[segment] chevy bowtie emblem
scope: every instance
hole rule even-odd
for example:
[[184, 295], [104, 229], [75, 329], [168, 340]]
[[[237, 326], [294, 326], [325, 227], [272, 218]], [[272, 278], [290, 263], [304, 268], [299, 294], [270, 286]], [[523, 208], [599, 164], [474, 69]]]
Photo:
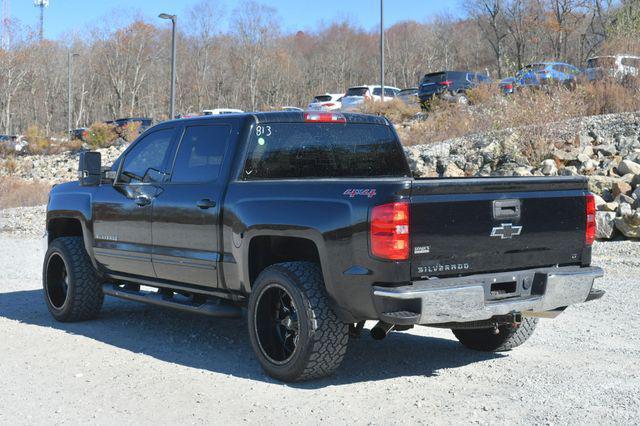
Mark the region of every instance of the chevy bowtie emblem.
[[501, 226], [492, 228], [490, 236], [493, 237], [498, 237], [502, 239], [510, 239], [514, 236], [520, 235], [522, 231], [522, 226], [515, 226], [510, 223], [501, 224]]

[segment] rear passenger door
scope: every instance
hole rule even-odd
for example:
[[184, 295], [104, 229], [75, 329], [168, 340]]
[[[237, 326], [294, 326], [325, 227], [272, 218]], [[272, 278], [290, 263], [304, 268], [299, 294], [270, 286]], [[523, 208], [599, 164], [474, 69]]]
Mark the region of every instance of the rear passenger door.
[[153, 243], [153, 263], [157, 278], [173, 281], [210, 287], [218, 287], [217, 267], [221, 257], [221, 248], [219, 242], [219, 230], [220, 210], [229, 166], [225, 160], [232, 134], [237, 128], [233, 121], [204, 125], [198, 124], [188, 125], [181, 129], [181, 137], [176, 153], [169, 181], [163, 185], [163, 192], [154, 200], [152, 225]]

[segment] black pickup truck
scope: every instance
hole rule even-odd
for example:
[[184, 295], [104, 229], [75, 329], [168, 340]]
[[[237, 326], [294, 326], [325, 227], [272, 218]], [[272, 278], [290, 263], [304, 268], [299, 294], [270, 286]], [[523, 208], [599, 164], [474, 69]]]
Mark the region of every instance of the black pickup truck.
[[370, 334], [379, 340], [393, 330], [405, 330], [419, 324], [450, 329], [465, 347], [487, 351], [509, 350], [527, 340], [540, 317], [554, 317], [571, 304], [599, 298], [603, 292], [591, 288], [595, 278], [602, 276], [602, 269], [590, 266], [595, 227], [593, 197], [588, 193], [586, 180], [578, 177], [448, 178], [414, 179], [393, 126], [383, 117], [325, 112], [280, 112], [224, 115], [163, 122], [142, 133], [110, 168], [101, 166], [99, 152], [81, 154], [79, 180], [53, 187], [47, 209], [47, 250], [42, 270], [46, 303], [52, 315], [59, 321], [78, 321], [96, 318], [106, 295], [218, 317], [240, 317], [247, 310], [249, 336], [259, 362], [270, 375], [281, 380], [301, 380], [324, 376], [337, 369], [345, 354], [349, 337], [358, 337], [366, 320], [378, 320]]

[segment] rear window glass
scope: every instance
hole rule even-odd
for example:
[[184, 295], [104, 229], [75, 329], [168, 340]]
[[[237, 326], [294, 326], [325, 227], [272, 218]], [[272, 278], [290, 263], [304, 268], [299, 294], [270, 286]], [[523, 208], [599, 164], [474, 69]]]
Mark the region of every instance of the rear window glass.
[[331, 101], [331, 96], [329, 95], [320, 95], [322, 96], [317, 96], [314, 98], [314, 102], [326, 102]]
[[428, 83], [436, 83], [444, 81], [446, 78], [446, 74], [444, 73], [434, 73], [430, 74], [426, 74], [423, 78], [423, 82]]
[[628, 66], [636, 68], [640, 68], [640, 59], [635, 58], [631, 58], [625, 57], [627, 58], [622, 58], [621, 62], [623, 66]]
[[266, 179], [318, 178], [408, 176], [407, 163], [400, 145], [390, 128], [383, 125], [361, 124], [303, 123], [272, 123], [256, 126], [251, 135], [243, 174], [245, 180]]
[[349, 88], [346, 94], [346, 96], [365, 96], [368, 90], [368, 88], [364, 87], [359, 88], [357, 87], [355, 88]]

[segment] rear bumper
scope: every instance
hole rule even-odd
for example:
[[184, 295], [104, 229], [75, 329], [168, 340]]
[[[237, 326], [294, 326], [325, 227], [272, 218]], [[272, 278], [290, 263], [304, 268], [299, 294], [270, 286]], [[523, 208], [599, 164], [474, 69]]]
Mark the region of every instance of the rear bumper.
[[[373, 287], [374, 304], [380, 320], [394, 324], [431, 324], [478, 321], [516, 312], [540, 313], [599, 298], [590, 296], [594, 280], [603, 276], [603, 269], [596, 267], [555, 267], [550, 268], [451, 278], [417, 281], [410, 285], [398, 287]], [[514, 292], [498, 294], [491, 288], [497, 283], [514, 283]]]

